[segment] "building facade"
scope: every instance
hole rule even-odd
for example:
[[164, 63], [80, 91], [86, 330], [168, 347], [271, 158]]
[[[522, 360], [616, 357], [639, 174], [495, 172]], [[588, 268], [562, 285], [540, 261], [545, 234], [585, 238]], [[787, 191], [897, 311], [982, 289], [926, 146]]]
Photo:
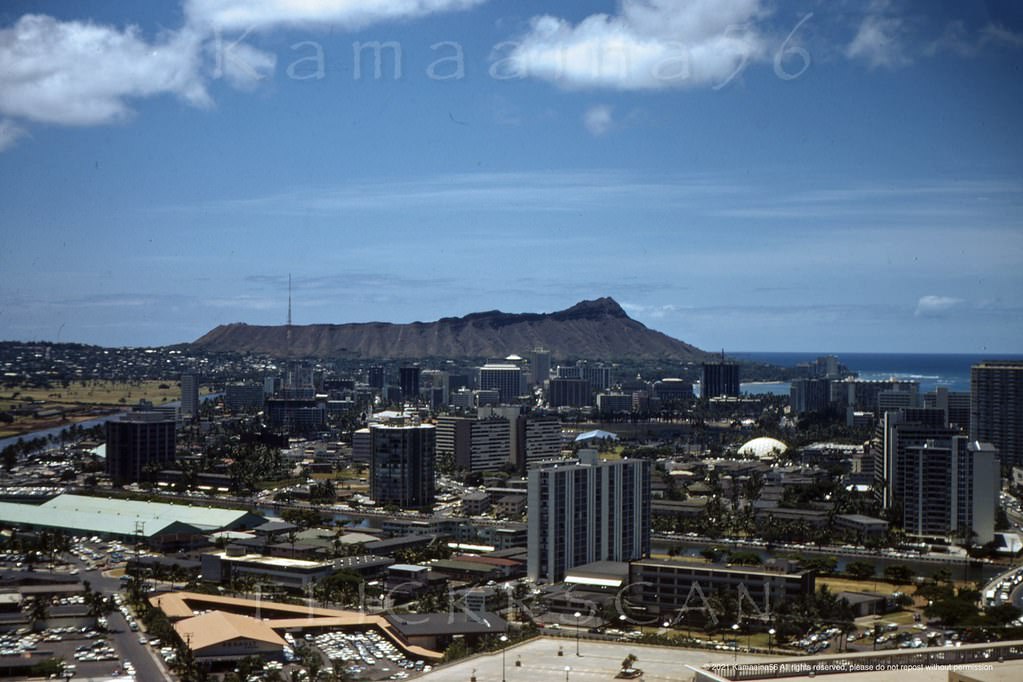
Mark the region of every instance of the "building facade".
[[701, 386], [701, 400], [707, 400], [717, 397], [737, 397], [740, 392], [740, 381], [739, 364], [722, 360], [717, 362], [707, 362], [703, 364], [703, 380]]
[[175, 458], [176, 420], [161, 412], [136, 411], [125, 414], [120, 420], [106, 421], [106, 472], [116, 484], [141, 482], [150, 470], [153, 475], [173, 462]]
[[971, 379], [970, 436], [972, 440], [991, 443], [999, 452], [1002, 464], [1008, 466], [1023, 466], [1023, 361], [986, 361], [971, 367]]
[[649, 556], [651, 523], [650, 500], [651, 472], [650, 462], [645, 460], [602, 461], [594, 450], [580, 451], [578, 459], [559, 462], [542, 462], [528, 471], [528, 515], [527, 568], [530, 579], [561, 580], [569, 568], [597, 561], [628, 561]]
[[435, 465], [436, 429], [433, 425], [404, 426], [376, 425], [371, 427], [371, 458], [370, 495], [380, 505], [395, 505], [401, 508], [414, 509], [430, 508], [435, 500]]

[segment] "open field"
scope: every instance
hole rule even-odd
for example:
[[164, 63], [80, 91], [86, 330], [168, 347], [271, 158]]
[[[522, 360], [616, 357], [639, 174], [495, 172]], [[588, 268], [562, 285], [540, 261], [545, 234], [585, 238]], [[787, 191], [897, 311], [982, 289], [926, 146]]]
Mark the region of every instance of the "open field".
[[[143, 399], [159, 405], [180, 399], [180, 385], [176, 380], [144, 381], [130, 383], [93, 380], [69, 382], [67, 387], [58, 384], [48, 389], [36, 387], [6, 387], [0, 390], [0, 413], [10, 414], [14, 419], [13, 423], [0, 422], [0, 437], [7, 437], [84, 421], [109, 413], [112, 408], [121, 408], [132, 405]], [[200, 389], [201, 394], [209, 391]]]

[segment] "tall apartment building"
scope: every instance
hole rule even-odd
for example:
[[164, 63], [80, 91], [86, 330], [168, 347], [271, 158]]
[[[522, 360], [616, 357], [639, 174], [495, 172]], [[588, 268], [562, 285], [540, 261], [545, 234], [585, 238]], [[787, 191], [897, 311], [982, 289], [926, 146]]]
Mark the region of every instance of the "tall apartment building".
[[993, 539], [995, 510], [1000, 484], [999, 461], [997, 450], [990, 444], [970, 440], [947, 423], [945, 410], [938, 408], [912, 408], [885, 413], [879, 424], [873, 444], [875, 487], [883, 508], [895, 511], [896, 523], [910, 535], [928, 538], [971, 539], [983, 543]]
[[396, 506], [409, 509], [422, 509], [431, 507], [435, 500], [435, 466], [436, 428], [431, 425], [408, 426], [375, 425], [370, 427], [371, 453], [370, 495], [379, 504]]
[[152, 411], [136, 411], [125, 414], [120, 420], [106, 421], [106, 472], [115, 484], [135, 483], [145, 478], [147, 470], [165, 468], [174, 461], [176, 420], [164, 412]]
[[517, 365], [509, 363], [488, 363], [480, 368], [479, 389], [484, 390], [490, 389], [498, 392], [500, 402], [506, 404], [514, 402], [516, 398], [525, 392], [522, 369]]
[[646, 557], [650, 550], [650, 486], [651, 468], [648, 460], [601, 461], [594, 450], [580, 451], [578, 460], [540, 463], [528, 471], [528, 514], [527, 573], [532, 580], [560, 581], [572, 567], [600, 560], [629, 561]]
[[922, 444], [909, 446], [896, 458], [894, 498], [901, 517], [899, 524], [908, 535], [929, 538], [958, 538], [983, 544], [993, 540], [995, 513], [1000, 485], [1000, 469], [997, 450], [990, 444], [971, 441], [965, 436], [955, 436], [945, 439], [929, 440]]
[[436, 448], [437, 456], [450, 458], [457, 467], [471, 472], [494, 471], [514, 462], [513, 433], [516, 424], [500, 416], [495, 416], [478, 419], [454, 416], [443, 416], [438, 418], [436, 428]]
[[193, 420], [197, 419], [199, 414], [199, 378], [197, 374], [191, 373], [185, 373], [180, 376], [181, 390], [181, 414], [183, 419]]
[[891, 509], [895, 503], [895, 488], [897, 484], [896, 467], [896, 460], [907, 448], [924, 444], [930, 440], [951, 438], [957, 433], [948, 427], [943, 410], [923, 408], [913, 408], [885, 413], [878, 422], [871, 445], [875, 487], [875, 495], [883, 509]]
[[264, 386], [256, 383], [240, 383], [238, 384], [228, 384], [225, 388], [224, 403], [227, 410], [233, 412], [239, 412], [252, 409], [261, 409], [264, 402]]
[[701, 384], [701, 399], [706, 400], [717, 397], [734, 397], [740, 395], [740, 380], [739, 365], [734, 362], [721, 360], [714, 362], [704, 362], [703, 367], [703, 380]]
[[1023, 361], [986, 361], [971, 367], [971, 384], [970, 433], [971, 439], [991, 443], [999, 452], [1002, 464], [1008, 466], [1023, 466]]
[[559, 458], [561, 454], [562, 439], [560, 418], [550, 416], [530, 416], [520, 418], [522, 451], [517, 459], [518, 468], [522, 470], [538, 462]]
[[377, 365], [368, 368], [367, 373], [367, 383], [371, 388], [380, 389], [384, 388], [386, 380], [384, 367]]

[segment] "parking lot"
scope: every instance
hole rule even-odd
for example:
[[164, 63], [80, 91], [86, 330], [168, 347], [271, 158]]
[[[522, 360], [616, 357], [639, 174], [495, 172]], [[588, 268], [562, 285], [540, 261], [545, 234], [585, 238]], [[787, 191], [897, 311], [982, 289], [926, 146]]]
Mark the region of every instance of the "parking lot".
[[[332, 665], [337, 661], [341, 662], [347, 675], [353, 679], [378, 680], [397, 680], [406, 679], [420, 672], [428, 671], [433, 668], [421, 660], [408, 658], [389, 640], [374, 630], [365, 632], [338, 632], [326, 633], [315, 636], [308, 636], [304, 643], [315, 646]], [[293, 647], [302, 646], [293, 640], [288, 642]]]

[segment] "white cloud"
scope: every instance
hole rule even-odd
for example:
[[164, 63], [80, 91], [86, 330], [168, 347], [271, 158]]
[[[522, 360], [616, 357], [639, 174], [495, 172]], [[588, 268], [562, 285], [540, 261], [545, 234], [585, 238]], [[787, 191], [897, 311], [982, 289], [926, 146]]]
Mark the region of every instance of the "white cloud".
[[0, 152], [13, 145], [22, 137], [26, 135], [26, 131], [14, 122], [8, 119], [0, 119]]
[[196, 106], [208, 106], [211, 101], [198, 74], [198, 37], [187, 30], [169, 34], [152, 43], [145, 41], [137, 27], [129, 26], [123, 29], [75, 21], [60, 21], [44, 15], [24, 15], [10, 28], [0, 30], [0, 114], [30, 121], [67, 125], [95, 125], [123, 119], [131, 113], [128, 99], [171, 93]]
[[566, 87], [607, 88], [622, 90], [648, 90], [725, 84], [741, 71], [747, 62], [762, 58], [765, 52], [764, 40], [751, 22], [764, 15], [760, 0], [622, 0], [618, 15], [594, 14], [574, 25], [563, 19], [548, 15], [535, 17], [527, 34], [511, 44], [511, 52], [493, 66], [502, 77], [530, 77], [544, 79]]
[[934, 295], [924, 295], [918, 301], [914, 315], [918, 317], [937, 317], [941, 316], [962, 304], [964, 301], [958, 298]]
[[283, 26], [305, 26], [335, 24], [348, 28], [357, 28], [382, 21], [410, 19], [438, 12], [467, 9], [480, 4], [486, 0], [266, 0], [259, 2], [248, 0], [187, 0], [186, 15], [193, 25], [212, 29], [232, 31], [263, 30]]
[[588, 109], [583, 116], [584, 125], [589, 132], [596, 136], [601, 136], [610, 131], [614, 124], [612, 109], [606, 105], [597, 105]]
[[883, 67], [894, 68], [906, 65], [911, 61], [904, 51], [903, 40], [906, 29], [903, 20], [897, 17], [888, 15], [881, 11], [867, 15], [861, 23], [855, 36], [844, 52], [847, 58], [865, 60], [871, 68]]

